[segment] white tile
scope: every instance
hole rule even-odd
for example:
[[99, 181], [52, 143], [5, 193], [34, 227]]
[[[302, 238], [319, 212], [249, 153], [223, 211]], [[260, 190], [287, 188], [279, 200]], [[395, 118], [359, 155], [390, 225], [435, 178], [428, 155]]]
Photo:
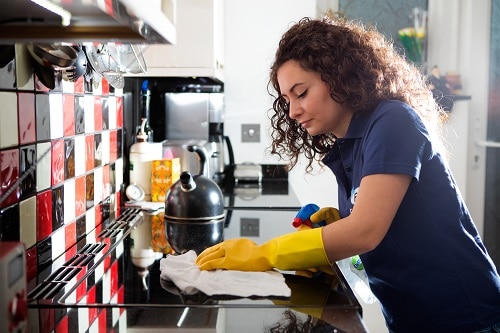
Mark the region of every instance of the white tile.
[[64, 187], [64, 224], [68, 224], [75, 220], [75, 178], [73, 178], [66, 181], [65, 180]]
[[[109, 302], [111, 299], [111, 270], [107, 270], [109, 271], [104, 272], [102, 278], [102, 286], [103, 296], [102, 294], [103, 302], [105, 303]], [[97, 276], [96, 277], [96, 281], [98, 281]], [[99, 265], [100, 268], [103, 265]]]
[[109, 130], [108, 130], [101, 132], [101, 151], [102, 165], [109, 164], [110, 160], [110, 134]]
[[52, 242], [52, 246], [51, 250], [52, 254], [52, 260], [53, 260], [64, 254], [65, 250], [65, 227], [63, 226], [58, 229], [52, 234], [51, 238]]
[[4, 148], [13, 146], [17, 146], [19, 144], [18, 135], [17, 98], [17, 94], [14, 92], [0, 92], [0, 148]]
[[85, 172], [85, 163], [86, 159], [85, 148], [85, 136], [83, 135], [78, 135], [74, 137], [75, 148], [75, 177], [83, 175]]
[[94, 206], [87, 210], [85, 214], [86, 218], [86, 231], [85, 233], [89, 235], [93, 235], [94, 236], [90, 238], [89, 242], [95, 242], [95, 234], [90, 233], [96, 228], [95, 222], [96, 224], [95, 216], [96, 212], [95, 211], [95, 206]]
[[102, 201], [103, 199], [103, 169], [102, 167], [98, 167], [94, 169], [94, 205], [96, 205]]
[[63, 110], [63, 101], [62, 94], [58, 93], [49, 94], [50, 116], [50, 138], [55, 139], [63, 137], [64, 133]]
[[115, 192], [118, 192], [119, 189], [123, 183], [124, 182], [123, 177], [124, 170], [123, 169], [123, 162], [124, 164], [123, 158], [120, 158], [115, 161], [114, 168], [115, 168], [114, 172], [112, 169], [111, 174], [115, 177], [114, 181], [115, 187]]
[[62, 91], [65, 93], [74, 93], [75, 87], [75, 82], [64, 80], [62, 80]]
[[50, 187], [51, 185], [51, 143], [47, 142], [45, 143], [41, 143], [37, 144], [37, 160], [38, 162], [36, 166], [36, 173], [37, 191], [39, 192]]
[[33, 71], [32, 58], [26, 46], [26, 44], [22, 43], [15, 43], [16, 79], [16, 83], [19, 90], [34, 91], [34, 80]]
[[90, 95], [85, 95], [84, 98], [84, 115], [85, 129], [85, 133], [92, 133], [95, 131], [94, 114], [94, 96]]
[[77, 311], [78, 311], [78, 333], [82, 332], [83, 333], [87, 332], [87, 331], [89, 324], [90, 317], [89, 313], [90, 309], [85, 307], [81, 307], [83, 308], [71, 309]]
[[115, 129], [117, 128], [116, 117], [116, 97], [114, 96], [109, 96], [108, 99], [108, 116], [109, 128], [111, 129]]
[[36, 196], [32, 197], [20, 202], [20, 240], [25, 243], [27, 249], [36, 244], [36, 208]]

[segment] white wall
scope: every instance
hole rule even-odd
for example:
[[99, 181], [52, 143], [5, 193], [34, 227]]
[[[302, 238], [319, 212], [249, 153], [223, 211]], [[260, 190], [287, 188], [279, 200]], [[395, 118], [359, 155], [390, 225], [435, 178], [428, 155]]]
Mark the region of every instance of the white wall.
[[455, 138], [450, 132], [448, 138], [455, 145], [452, 149], [452, 159], [450, 166], [456, 177], [469, 209], [481, 235], [483, 234], [484, 218], [484, 192], [486, 147], [477, 145], [475, 141], [484, 141], [486, 137], [486, 129], [488, 101], [489, 49], [491, 0], [461, 0], [453, 1], [429, 0], [429, 43], [428, 62], [431, 66], [437, 63], [443, 74], [447, 71], [458, 71], [462, 76], [463, 93], [471, 96], [471, 100], [467, 103], [468, 108], [462, 109], [463, 105], [451, 114], [450, 124], [447, 130], [460, 129]]
[[[284, 163], [266, 153], [266, 148], [270, 146], [269, 127], [269, 121], [267, 117], [267, 110], [272, 106], [272, 100], [267, 91], [267, 85], [269, 72], [279, 40], [291, 23], [297, 21], [306, 16], [316, 16], [316, 1], [304, 0], [276, 0], [270, 1], [259, 0], [250, 2], [232, 1], [225, 1], [225, 84], [225, 101], [226, 105], [225, 134], [231, 137], [235, 152], [236, 164], [250, 161], [256, 163]], [[290, 185], [295, 189], [302, 203], [314, 202], [321, 206], [329, 205], [336, 206], [337, 200], [337, 189], [336, 184], [329, 169], [317, 177], [304, 176], [304, 167], [299, 166], [290, 173]], [[261, 123], [261, 143], [241, 143], [241, 124], [254, 124]]]

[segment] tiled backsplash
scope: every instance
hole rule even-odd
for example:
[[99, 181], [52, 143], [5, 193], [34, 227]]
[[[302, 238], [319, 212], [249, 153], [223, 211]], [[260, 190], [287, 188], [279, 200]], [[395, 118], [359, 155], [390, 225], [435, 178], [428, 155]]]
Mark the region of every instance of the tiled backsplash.
[[32, 60], [24, 44], [15, 44], [16, 56], [5, 66], [0, 69], [0, 241], [20, 241], [25, 243], [31, 270], [45, 262], [55, 260], [80, 239], [98, 229], [108, 211], [119, 213], [121, 188], [123, 181], [123, 103], [121, 90], [114, 90], [103, 77], [100, 83], [86, 82], [83, 76], [75, 82], [64, 81], [60, 72], [55, 72], [56, 87], [51, 90], [44, 86], [33, 73]]

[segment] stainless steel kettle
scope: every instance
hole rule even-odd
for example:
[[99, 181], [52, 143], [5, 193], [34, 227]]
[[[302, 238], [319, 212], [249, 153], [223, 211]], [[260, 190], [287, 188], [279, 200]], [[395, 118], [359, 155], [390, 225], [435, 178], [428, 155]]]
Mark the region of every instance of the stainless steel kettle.
[[[223, 196], [221, 189], [213, 180], [203, 174], [199, 174], [194, 176], [188, 171], [183, 171], [180, 176], [180, 179], [171, 186], [166, 195], [164, 218], [167, 238], [172, 248], [178, 253], [182, 253], [193, 250], [199, 254], [205, 249], [222, 241], [224, 228], [225, 214]], [[199, 169], [203, 170], [206, 163], [206, 156], [198, 145], [189, 148], [198, 155], [200, 164]]]

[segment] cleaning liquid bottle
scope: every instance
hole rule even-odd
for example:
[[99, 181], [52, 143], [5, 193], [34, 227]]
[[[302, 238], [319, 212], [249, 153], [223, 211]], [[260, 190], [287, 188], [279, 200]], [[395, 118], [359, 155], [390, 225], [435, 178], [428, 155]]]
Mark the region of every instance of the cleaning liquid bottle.
[[[143, 131], [148, 137], [147, 142], [153, 142], [154, 140], [153, 134], [153, 130], [150, 126], [150, 110], [151, 92], [149, 88], [149, 81], [145, 79], [142, 83], [140, 97], [141, 95], [141, 107], [142, 113], [141, 117], [146, 119], [146, 123], [144, 127]], [[142, 130], [140, 128], [137, 134]]]
[[132, 145], [130, 149], [129, 160], [129, 169], [130, 185], [135, 185], [136, 187], [144, 192], [144, 201], [151, 201], [151, 160], [158, 160], [162, 159], [162, 147], [161, 143], [148, 142], [148, 136], [145, 132], [145, 128], [147, 120], [146, 118], [142, 118], [141, 125], [139, 132], [137, 135], [137, 142]]

